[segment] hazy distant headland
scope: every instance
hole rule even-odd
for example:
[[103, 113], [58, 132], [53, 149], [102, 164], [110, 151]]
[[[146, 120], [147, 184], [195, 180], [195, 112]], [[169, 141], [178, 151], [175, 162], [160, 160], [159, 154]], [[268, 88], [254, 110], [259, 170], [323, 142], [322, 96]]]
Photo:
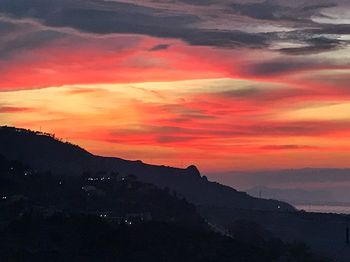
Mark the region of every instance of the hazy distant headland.
[[207, 175], [216, 180], [239, 189], [239, 190], [246, 191], [251, 195], [258, 197], [279, 199], [285, 201], [295, 204], [310, 204], [323, 205], [346, 206], [350, 206], [350, 193], [348, 189], [350, 185], [350, 169], [342, 168], [305, 168], [303, 169], [275, 170], [265, 171], [246, 172], [240, 171], [235, 171], [220, 173], [211, 173]]

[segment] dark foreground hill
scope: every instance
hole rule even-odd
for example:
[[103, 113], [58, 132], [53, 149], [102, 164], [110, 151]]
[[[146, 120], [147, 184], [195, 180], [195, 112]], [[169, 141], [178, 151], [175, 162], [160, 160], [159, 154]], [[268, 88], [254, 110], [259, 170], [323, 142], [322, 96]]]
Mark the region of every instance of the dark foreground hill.
[[[0, 261], [136, 261], [199, 262], [234, 261], [241, 262], [299, 261], [308, 262], [325, 261], [311, 253], [306, 245], [299, 243], [286, 243], [277, 238], [258, 234], [259, 229], [255, 226], [247, 228], [242, 224], [228, 228], [228, 234], [224, 235], [212, 231], [210, 225], [198, 214], [194, 205], [166, 190], [138, 181], [134, 176], [111, 173], [84, 174], [80, 176], [55, 175], [49, 172], [40, 172], [18, 161], [10, 161], [0, 155]], [[253, 239], [249, 237], [251, 230], [255, 230]]]
[[13, 222], [5, 229], [0, 231], [0, 261], [24, 261], [28, 262], [49, 261], [96, 261], [151, 262], [265, 262], [280, 261], [303, 262], [315, 262], [328, 261], [318, 259], [309, 252], [306, 247], [300, 244], [286, 244], [279, 240], [272, 240], [261, 243], [249, 243], [222, 236], [213, 232], [194, 229], [166, 223], [154, 222], [136, 224], [129, 226], [125, 225], [113, 226], [96, 217], [78, 216], [64, 217], [58, 215], [48, 218], [40, 218], [24, 217]]
[[193, 204], [199, 205], [260, 210], [291, 211], [295, 211], [292, 206], [284, 202], [254, 198], [244, 193], [218, 183], [208, 181], [206, 178], [201, 176], [198, 170], [194, 165], [184, 169], [162, 166], [149, 165], [139, 161], [130, 161], [116, 158], [96, 156], [77, 146], [54, 138], [54, 136], [44, 133], [10, 127], [0, 127], [0, 153], [10, 160], [17, 160], [29, 165], [35, 169], [42, 172], [49, 171], [55, 174], [59, 174], [71, 176], [80, 176], [83, 174], [94, 176], [97, 174], [108, 174], [112, 172], [126, 175], [131, 174], [137, 177], [141, 181], [153, 184], [161, 188], [168, 188], [179, 195], [184, 197]]

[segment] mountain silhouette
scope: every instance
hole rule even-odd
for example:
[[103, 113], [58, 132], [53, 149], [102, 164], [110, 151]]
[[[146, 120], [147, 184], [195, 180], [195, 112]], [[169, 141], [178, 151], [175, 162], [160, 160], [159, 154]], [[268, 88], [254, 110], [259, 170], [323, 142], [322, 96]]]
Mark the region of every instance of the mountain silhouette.
[[0, 154], [11, 160], [17, 160], [29, 165], [39, 171], [49, 171], [56, 174], [71, 176], [79, 176], [83, 174], [93, 174], [99, 172], [117, 172], [121, 174], [134, 175], [139, 181], [150, 183], [162, 188], [166, 188], [196, 205], [246, 209], [280, 211], [295, 211], [294, 207], [286, 203], [280, 201], [255, 198], [250, 196], [244, 192], [240, 192], [230, 187], [222, 185], [218, 183], [208, 181], [206, 177], [202, 176], [197, 168], [192, 165], [184, 169], [165, 166], [159, 166], [146, 164], [141, 161], [131, 161], [113, 157], [104, 157], [94, 155], [76, 145], [56, 139], [55, 136], [50, 134], [12, 127], [4, 126], [0, 128]]

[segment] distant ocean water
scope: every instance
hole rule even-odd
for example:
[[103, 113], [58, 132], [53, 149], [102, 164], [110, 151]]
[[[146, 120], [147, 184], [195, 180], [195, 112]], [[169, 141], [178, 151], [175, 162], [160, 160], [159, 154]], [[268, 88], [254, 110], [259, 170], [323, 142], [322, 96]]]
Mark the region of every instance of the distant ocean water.
[[350, 206], [345, 206], [327, 205], [295, 205], [296, 208], [300, 210], [304, 210], [308, 212], [331, 213], [344, 214], [350, 214]]

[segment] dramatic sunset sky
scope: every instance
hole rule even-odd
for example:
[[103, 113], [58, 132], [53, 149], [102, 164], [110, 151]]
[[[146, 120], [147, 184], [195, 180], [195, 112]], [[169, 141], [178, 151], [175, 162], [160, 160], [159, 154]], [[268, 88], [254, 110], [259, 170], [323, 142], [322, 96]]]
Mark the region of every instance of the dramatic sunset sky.
[[77, 144], [96, 154], [143, 160], [149, 163], [182, 166], [196, 164], [203, 171], [213, 171], [313, 167], [350, 167], [350, 0], [34, 0], [0, 0], [0, 124], [46, 131]]

